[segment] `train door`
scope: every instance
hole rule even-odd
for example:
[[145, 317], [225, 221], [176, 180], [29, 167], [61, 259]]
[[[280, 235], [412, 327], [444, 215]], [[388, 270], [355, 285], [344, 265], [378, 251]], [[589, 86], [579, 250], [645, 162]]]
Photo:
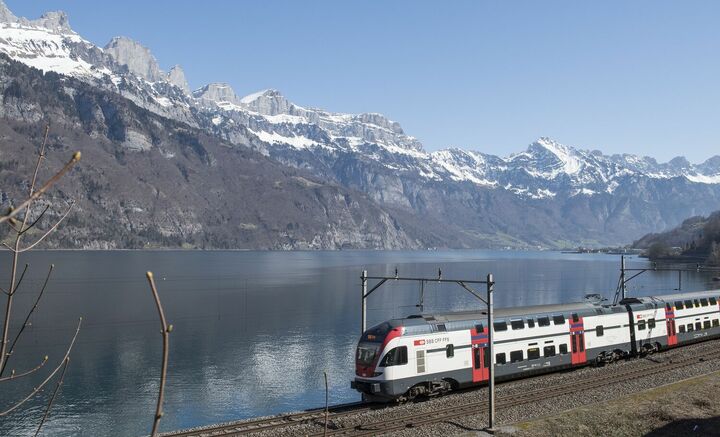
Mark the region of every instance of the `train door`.
[[665, 311], [666, 313], [666, 324], [668, 339], [668, 346], [673, 346], [677, 344], [677, 335], [675, 321], [674, 308], [667, 302]]
[[574, 315], [570, 321], [571, 363], [574, 365], [585, 364], [587, 360], [586, 356], [584, 328], [583, 318], [576, 315]]
[[487, 328], [485, 328], [481, 325], [479, 325], [471, 329], [472, 343], [472, 382], [478, 382], [487, 381], [489, 378], [489, 372], [490, 358], [488, 352], [488, 341]]

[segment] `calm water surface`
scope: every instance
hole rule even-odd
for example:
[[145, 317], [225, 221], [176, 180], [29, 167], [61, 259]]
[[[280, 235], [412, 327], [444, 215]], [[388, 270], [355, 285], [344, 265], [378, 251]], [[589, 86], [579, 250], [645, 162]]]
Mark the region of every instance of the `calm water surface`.
[[[155, 307], [144, 276], [146, 270], [154, 271], [168, 319], [173, 325], [163, 431], [320, 406], [324, 403], [323, 370], [329, 374], [331, 404], [358, 400], [359, 396], [348, 387], [354, 371], [353, 354], [359, 331], [360, 271], [367, 269], [370, 275], [391, 275], [397, 267], [402, 275], [435, 277], [440, 267], [445, 278], [482, 279], [491, 272], [497, 280], [495, 302], [499, 307], [574, 301], [589, 293], [600, 293], [611, 299], [618, 279], [619, 256], [562, 254], [549, 252], [444, 251], [418, 252], [349, 251], [337, 252], [31, 252], [21, 261], [32, 265], [17, 298], [15, 330], [31, 305], [50, 262], [56, 265], [55, 273], [40, 307], [9, 365], [19, 371], [38, 363], [46, 353], [53, 364], [60, 360], [80, 315], [84, 320], [63, 388], [45, 428], [46, 435], [137, 436], [149, 433], [158, 389], [161, 340]], [[389, 283], [369, 298], [368, 325], [418, 312], [419, 285]], [[453, 285], [426, 284], [425, 311], [442, 311], [480, 308], [480, 303], [468, 293]], [[0, 419], [0, 435], [32, 435], [49, 396], [46, 391], [19, 412]], [[677, 274], [658, 272], [644, 275], [631, 283], [630, 293], [637, 295], [668, 292], [677, 286]], [[0, 403], [2, 410], [40, 380], [30, 378], [1, 386]], [[691, 273], [683, 275], [683, 290], [711, 288], [708, 276]], [[9, 255], [0, 255], [0, 282], [6, 287]], [[629, 267], [646, 265], [645, 261], [630, 259]]]

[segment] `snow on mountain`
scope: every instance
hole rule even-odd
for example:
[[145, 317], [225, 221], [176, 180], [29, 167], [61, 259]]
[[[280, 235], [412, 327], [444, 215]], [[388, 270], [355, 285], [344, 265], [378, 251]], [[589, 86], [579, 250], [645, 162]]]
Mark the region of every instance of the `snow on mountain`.
[[370, 164], [401, 175], [427, 181], [472, 184], [484, 189], [506, 190], [518, 196], [535, 199], [612, 194], [630, 178], [670, 179], [681, 177], [694, 184], [720, 184], [720, 156], [694, 166], [682, 157], [666, 163], [658, 163], [651, 158], [625, 154], [610, 156], [561, 144], [549, 138], [541, 138], [529, 145], [525, 151], [502, 157], [454, 148], [427, 153], [416, 138], [406, 134], [398, 123], [376, 113], [351, 114], [337, 113], [296, 105], [275, 89], [263, 90], [241, 98], [226, 83], [211, 83], [191, 93], [181, 66], [175, 66], [166, 74], [149, 49], [126, 37], [115, 37], [103, 48], [97, 47], [73, 31], [65, 13], [52, 11], [35, 20], [15, 17], [0, 0], [0, 51], [13, 59], [39, 69], [74, 77], [121, 94], [147, 110], [203, 128], [232, 142], [252, 145], [263, 152], [291, 165], [311, 167], [328, 172], [340, 157]]
[[32, 21], [17, 18], [8, 11], [4, 4], [0, 4], [0, 51], [14, 59], [44, 71], [53, 71], [61, 74], [79, 77], [100, 77], [111, 72], [77, 56], [78, 48], [82, 46], [92, 47], [92, 45], [70, 30], [65, 15], [58, 13], [49, 13], [37, 20]]

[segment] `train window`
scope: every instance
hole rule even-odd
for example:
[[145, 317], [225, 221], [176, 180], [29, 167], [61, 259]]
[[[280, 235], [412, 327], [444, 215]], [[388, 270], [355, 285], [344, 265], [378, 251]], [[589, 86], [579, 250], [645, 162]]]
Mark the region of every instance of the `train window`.
[[703, 322], [703, 329], [710, 329], [711, 327], [711, 322], [708, 320], [707, 320]]
[[562, 354], [567, 354], [568, 352], [568, 348], [567, 344], [560, 344], [559, 347], [559, 353]]
[[528, 360], [536, 359], [540, 358], [540, 352], [539, 348], [535, 347], [536, 348], [529, 348], [527, 354]]
[[720, 320], [716, 319], [714, 320], [712, 320], [712, 326], [715, 327], [716, 327], [720, 326]]
[[438, 324], [436, 325], [437, 331], [442, 332], [446, 332], [447, 330], [445, 324]]
[[555, 346], [545, 346], [544, 349], [544, 356], [547, 357], [551, 357], [556, 355], [556, 350]]
[[687, 325], [687, 331], [690, 332], [694, 331], [694, 327], [692, 323], [688, 324]]
[[675, 309], [678, 310], [684, 309], [684, 306], [682, 301], [676, 301], [675, 304]]
[[701, 299], [700, 300], [701, 306], [705, 307], [709, 305], [708, 300], [704, 298], [703, 298]]
[[684, 300], [685, 308], [689, 309], [692, 308], [693, 308], [693, 302], [690, 300]]
[[504, 353], [497, 353], [496, 356], [496, 364], [505, 364], [506, 362], [506, 354]]
[[483, 360], [484, 366], [486, 369], [490, 367], [490, 354], [488, 350], [486, 349], [484, 349], [483, 354]]
[[452, 344], [448, 344], [446, 347], [446, 356], [447, 358], [451, 358], [454, 357], [454, 345]]
[[651, 329], [655, 328], [656, 324], [656, 323], [655, 319], [649, 319], [648, 322], [648, 327]]
[[522, 320], [511, 320], [511, 326], [513, 330], [525, 329], [524, 328], [524, 321]]
[[672, 309], [672, 307], [670, 303], [666, 303], [666, 309], [667, 311], [671, 311]]
[[477, 333], [482, 333], [484, 332], [484, 328], [483, 324], [478, 324], [474, 326], [476, 327], [475, 328]]
[[528, 328], [533, 328], [535, 327], [535, 323], [534, 319], [527, 319], [527, 322]]
[[511, 351], [510, 354], [510, 359], [511, 363], [518, 362], [523, 360], [523, 351], [519, 350], [521, 351]]
[[700, 322], [696, 322], [695, 325], [695, 329], [696, 331], [700, 331], [702, 328], [702, 323]]
[[548, 326], [550, 325], [550, 321], [548, 316], [538, 317], [538, 326], [542, 327], [544, 326]]
[[681, 333], [685, 333], [686, 331], [685, 325], [680, 325], [679, 328], [679, 332]]
[[604, 328], [602, 325], [598, 325], [596, 328], [596, 336], [599, 337], [604, 335]]
[[576, 353], [577, 351], [577, 336], [575, 335], [571, 335], [571, 341], [572, 349], [572, 353]]
[[717, 305], [717, 301], [714, 297], [710, 297], [712, 298], [709, 298], [709, 303], [714, 306], [715, 305]]
[[584, 334], [580, 334], [578, 337], [579, 349], [580, 352], [584, 352], [585, 350]]
[[645, 330], [646, 328], [646, 322], [643, 320], [641, 320], [637, 322], [637, 329], [640, 330]]
[[507, 323], [504, 321], [500, 321], [498, 322], [494, 322], [493, 327], [494, 327], [494, 331], [506, 331], [507, 329]]
[[565, 323], [565, 319], [564, 315], [557, 315], [553, 316], [553, 323], [556, 325], [562, 325]]
[[700, 307], [700, 304], [698, 299], [694, 299], [694, 306], [696, 307]]
[[383, 358], [379, 366], [382, 367], [386, 367], [402, 365], [407, 364], [408, 360], [407, 355], [407, 346], [400, 346], [390, 350]]
[[572, 321], [575, 323], [577, 323], [579, 320], [578, 314], [574, 313], [570, 316], [572, 317]]

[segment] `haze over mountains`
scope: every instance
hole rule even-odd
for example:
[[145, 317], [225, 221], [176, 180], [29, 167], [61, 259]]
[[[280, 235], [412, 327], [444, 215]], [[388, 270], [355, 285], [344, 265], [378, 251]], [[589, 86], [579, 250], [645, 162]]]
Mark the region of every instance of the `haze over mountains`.
[[75, 34], [63, 12], [51, 12], [34, 21], [16, 17], [0, 2], [0, 87], [3, 93], [0, 159], [1, 200], [6, 207], [20, 198], [13, 186], [21, 183], [46, 120], [52, 124], [53, 156], [79, 146], [87, 160], [63, 184], [58, 198], [76, 198], [80, 215], [72, 225], [64, 227], [56, 244], [71, 247], [147, 247], [307, 248], [544, 247], [626, 244], [644, 234], [670, 228], [689, 216], [705, 214], [720, 208], [720, 155], [695, 165], [680, 157], [664, 164], [647, 157], [611, 155], [567, 146], [542, 137], [521, 152], [502, 157], [457, 148], [428, 152], [397, 123], [379, 114], [340, 114], [296, 105], [276, 90], [265, 90], [240, 98], [228, 84], [213, 83], [191, 92], [181, 66], [163, 71], [149, 49], [125, 37], [115, 37], [102, 49]]

